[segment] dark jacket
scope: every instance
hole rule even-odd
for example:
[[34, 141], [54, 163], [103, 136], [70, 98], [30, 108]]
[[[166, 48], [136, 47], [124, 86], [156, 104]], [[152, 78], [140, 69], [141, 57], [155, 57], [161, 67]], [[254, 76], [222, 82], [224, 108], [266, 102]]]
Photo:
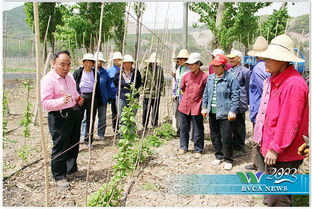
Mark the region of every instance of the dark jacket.
[[[134, 82], [135, 70], [136, 69], [132, 69], [131, 83], [126, 83], [122, 75], [121, 76], [121, 83], [120, 88], [121, 86], [120, 93], [120, 98], [123, 100], [127, 99], [126, 98], [125, 94], [130, 93], [130, 85]], [[141, 75], [139, 71], [137, 70], [136, 80], [135, 87], [137, 89], [139, 89], [141, 87], [142, 83]], [[118, 97], [119, 89], [119, 80], [120, 70], [118, 70], [115, 75], [114, 79], [114, 83], [117, 88], [117, 95]], [[139, 97], [139, 94], [138, 94], [134, 96], [137, 97]]]
[[[83, 69], [83, 67], [82, 66], [78, 68], [73, 74], [73, 76], [76, 82], [76, 88], [79, 94], [81, 94], [80, 87], [79, 87], [81, 80]], [[102, 99], [100, 93], [99, 82], [97, 82], [95, 92], [95, 98], [97, 102], [97, 104], [101, 106], [102, 104]], [[95, 71], [93, 67], [92, 70], [92, 71], [95, 77]]]
[[102, 100], [102, 104], [104, 105], [108, 103], [109, 98], [111, 94], [111, 80], [109, 75], [106, 70], [102, 67], [101, 67], [99, 71], [99, 80], [98, 78], [100, 88], [100, 92]]

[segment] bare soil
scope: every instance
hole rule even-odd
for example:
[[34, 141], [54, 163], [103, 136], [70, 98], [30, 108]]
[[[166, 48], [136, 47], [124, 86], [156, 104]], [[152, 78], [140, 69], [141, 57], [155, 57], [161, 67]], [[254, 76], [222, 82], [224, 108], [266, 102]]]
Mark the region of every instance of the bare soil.
[[[205, 120], [205, 150], [203, 155], [199, 159], [195, 159], [192, 152], [193, 144], [190, 142], [190, 152], [184, 155], [177, 155], [179, 144], [179, 138], [176, 138], [155, 149], [155, 153], [151, 159], [137, 178], [127, 198], [126, 205], [131, 207], [142, 206], [189, 206], [206, 207], [221, 206], [225, 207], [240, 206], [252, 207], [253, 206], [262, 206], [262, 196], [226, 195], [194, 195], [190, 196], [182, 195], [173, 195], [166, 193], [165, 189], [166, 185], [165, 177], [172, 174], [234, 174], [238, 171], [246, 172], [244, 167], [251, 162], [250, 155], [251, 149], [247, 139], [247, 146], [246, 153], [239, 155], [235, 153], [235, 161], [233, 170], [229, 171], [223, 170], [222, 165], [218, 168], [211, 165], [214, 155], [212, 144], [209, 140], [209, 131], [208, 122]], [[14, 173], [11, 177], [3, 181], [3, 206], [22, 206], [27, 207], [31, 206], [40, 207], [44, 206], [45, 195], [44, 194], [44, 177], [43, 160], [25, 168], [24, 170], [16, 173], [22, 167], [43, 157], [40, 139], [39, 127], [31, 125], [31, 137], [25, 140], [23, 136], [23, 128], [21, 127], [9, 133], [7, 137], [3, 142], [3, 177], [9, 176]], [[107, 121], [109, 125], [106, 130], [107, 140], [101, 141], [95, 139], [92, 151], [92, 155], [90, 175], [88, 189], [88, 194], [97, 191], [102, 184], [108, 181], [111, 176], [112, 157], [117, 151], [113, 141], [110, 117]], [[86, 184], [85, 179], [69, 179], [70, 187], [66, 189], [58, 189], [55, 185], [49, 165], [49, 206], [85, 206], [85, 192]], [[19, 126], [26, 103], [26, 96], [25, 89], [23, 89], [21, 80], [4, 81], [4, 89], [8, 89], [10, 102], [9, 106], [8, 127], [8, 131]], [[86, 145], [80, 145], [80, 150], [78, 158], [79, 171], [87, 172], [88, 160], [88, 151]], [[160, 107], [160, 122], [164, 122], [164, 117], [168, 115], [171, 111], [171, 103], [168, 92], [167, 97], [163, 97]], [[52, 142], [48, 130], [47, 120], [46, 117], [47, 113], [44, 113], [44, 138], [48, 144], [48, 151], [50, 156]], [[21, 147], [26, 144], [30, 146], [29, 154], [24, 162], [18, 155], [21, 153]], [[251, 125], [246, 114], [247, 136], [249, 139], [251, 135]], [[305, 160], [300, 170], [303, 172], [309, 172], [308, 160]], [[35, 89], [32, 89], [31, 96], [33, 103], [33, 108], [35, 105]], [[141, 115], [142, 107], [138, 112], [137, 119], [138, 123], [141, 123]], [[125, 190], [130, 180], [131, 179], [125, 179]], [[108, 108], [108, 115], [110, 115], [110, 108]], [[139, 130], [142, 126], [139, 124]]]

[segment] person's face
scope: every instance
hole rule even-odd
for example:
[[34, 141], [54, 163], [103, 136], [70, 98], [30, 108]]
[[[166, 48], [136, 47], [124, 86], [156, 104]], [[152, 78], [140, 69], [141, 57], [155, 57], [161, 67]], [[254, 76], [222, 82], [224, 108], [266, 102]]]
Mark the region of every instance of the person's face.
[[123, 65], [124, 70], [128, 70], [127, 71], [131, 70], [132, 66], [132, 63], [130, 62], [124, 62]]
[[213, 69], [216, 75], [219, 76], [223, 75], [225, 70], [223, 66], [222, 65], [218, 65], [217, 67], [217, 65], [213, 65]]
[[114, 59], [113, 62], [114, 65], [118, 67], [120, 67], [122, 62], [122, 59]]
[[178, 58], [177, 61], [177, 65], [180, 66], [184, 64], [185, 64], [185, 63], [187, 59], [183, 58]]
[[94, 64], [94, 62], [90, 60], [86, 60], [83, 62], [83, 66], [84, 70], [91, 71]]
[[71, 68], [71, 60], [69, 56], [67, 54], [63, 53], [64, 54], [60, 54], [53, 62], [53, 64], [52, 66], [56, 73], [61, 76], [64, 77], [67, 75]]
[[195, 64], [188, 64], [188, 67], [192, 73], [197, 73], [198, 72], [200, 68], [199, 64], [193, 63]]
[[103, 62], [99, 60], [98, 61], [98, 68], [99, 70], [101, 66], [102, 67], [103, 66]]
[[229, 64], [230, 64], [234, 67], [238, 66], [240, 64], [241, 58], [242, 57], [237, 56], [233, 58], [229, 58]]
[[284, 70], [286, 65], [287, 65], [287, 62], [280, 61], [271, 59], [265, 59], [265, 62], [266, 72], [271, 73], [273, 75], [278, 73]]

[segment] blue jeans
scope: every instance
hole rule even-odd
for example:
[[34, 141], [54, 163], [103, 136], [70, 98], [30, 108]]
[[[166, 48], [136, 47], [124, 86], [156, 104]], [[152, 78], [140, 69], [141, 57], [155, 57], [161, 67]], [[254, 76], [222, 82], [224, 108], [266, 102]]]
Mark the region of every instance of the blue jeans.
[[97, 132], [99, 137], [104, 137], [106, 128], [106, 116], [107, 108], [107, 104], [106, 104], [102, 106], [99, 106], [98, 109], [98, 132]]
[[83, 119], [81, 125], [81, 136], [85, 138], [86, 137], [88, 133], [86, 129], [87, 124], [87, 120], [86, 111], [84, 111], [84, 114]]

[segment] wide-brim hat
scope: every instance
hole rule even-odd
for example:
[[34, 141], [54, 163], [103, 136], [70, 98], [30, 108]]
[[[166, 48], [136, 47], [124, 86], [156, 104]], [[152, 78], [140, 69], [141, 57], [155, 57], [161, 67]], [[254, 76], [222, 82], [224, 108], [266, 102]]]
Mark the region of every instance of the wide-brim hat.
[[209, 54], [213, 56], [214, 56], [214, 57], [219, 54], [220, 54], [224, 55], [224, 51], [221, 49], [214, 49], [212, 53]]
[[188, 59], [189, 55], [188, 50], [186, 49], [181, 49], [178, 54], [176, 58], [176, 59], [181, 58]]
[[94, 56], [92, 53], [88, 53], [84, 54], [82, 61], [83, 61], [83, 62], [87, 60], [94, 61], [95, 61]]
[[267, 49], [261, 53], [258, 54], [259, 57], [267, 58], [280, 61], [289, 62], [305, 62], [305, 60], [299, 58], [295, 55], [294, 48], [294, 43], [292, 39], [288, 36], [284, 34], [278, 36], [273, 39], [272, 40]]
[[132, 56], [127, 54], [128, 55], [124, 55], [123, 60], [124, 64], [126, 62], [128, 62], [134, 63], [135, 62]]
[[193, 64], [199, 61], [200, 61], [201, 56], [200, 55], [199, 53], [195, 52], [190, 54], [188, 60], [184, 63], [189, 64]]
[[261, 53], [266, 50], [268, 46], [268, 42], [267, 41], [263, 36], [259, 36], [256, 40], [253, 46], [252, 50], [248, 51], [247, 55], [252, 56], [258, 57], [258, 54]]
[[114, 52], [112, 59], [114, 60], [117, 59], [123, 59], [123, 57], [121, 53], [119, 52]]
[[227, 57], [231, 59], [237, 57], [238, 57], [242, 58], [243, 56], [242, 52], [234, 49], [232, 49], [230, 53], [230, 54], [227, 55]]
[[149, 59], [146, 59], [145, 62], [150, 63], [160, 63], [160, 59], [158, 58], [159, 54], [158, 57], [154, 51], [150, 56]]
[[104, 56], [102, 52], [99, 52], [98, 55], [96, 51], [94, 54], [94, 56], [95, 62], [97, 58], [98, 60], [103, 62], [107, 62], [104, 58]]

